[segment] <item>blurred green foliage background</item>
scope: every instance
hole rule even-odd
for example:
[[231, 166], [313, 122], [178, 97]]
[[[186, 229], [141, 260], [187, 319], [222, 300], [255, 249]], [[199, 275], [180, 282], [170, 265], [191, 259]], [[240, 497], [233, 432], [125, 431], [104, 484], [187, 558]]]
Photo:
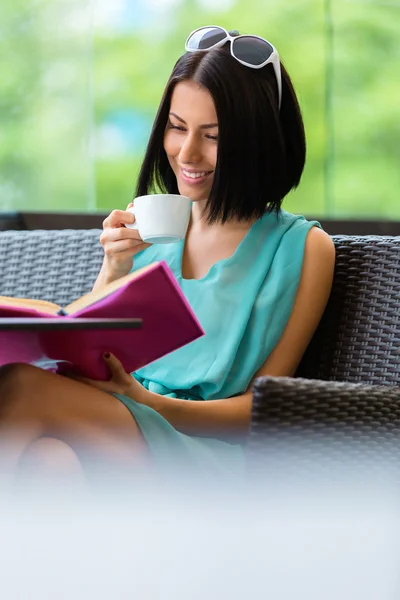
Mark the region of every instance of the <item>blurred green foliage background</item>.
[[308, 140], [308, 159], [302, 183], [284, 202], [286, 210], [313, 216], [400, 219], [400, 93], [400, 0], [251, 0], [52, 0], [1, 0], [0, 12], [0, 212], [18, 210], [37, 211], [104, 211], [125, 207], [132, 197], [137, 173], [160, 97], [174, 63], [183, 52], [185, 39], [190, 31], [202, 25], [215, 24], [266, 37], [276, 46], [294, 82], [303, 112]]

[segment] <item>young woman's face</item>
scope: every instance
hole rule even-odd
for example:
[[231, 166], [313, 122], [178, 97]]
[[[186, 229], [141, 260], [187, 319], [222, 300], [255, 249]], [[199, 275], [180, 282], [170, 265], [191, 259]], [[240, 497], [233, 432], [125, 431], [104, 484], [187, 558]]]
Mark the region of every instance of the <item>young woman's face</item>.
[[177, 183], [180, 194], [187, 196], [195, 202], [207, 200], [209, 196], [213, 180], [217, 159], [218, 135], [218, 125], [216, 112], [213, 100], [209, 92], [192, 81], [179, 82], [175, 87], [171, 100], [170, 112], [164, 138], [164, 148], [170, 164], [177, 179]]

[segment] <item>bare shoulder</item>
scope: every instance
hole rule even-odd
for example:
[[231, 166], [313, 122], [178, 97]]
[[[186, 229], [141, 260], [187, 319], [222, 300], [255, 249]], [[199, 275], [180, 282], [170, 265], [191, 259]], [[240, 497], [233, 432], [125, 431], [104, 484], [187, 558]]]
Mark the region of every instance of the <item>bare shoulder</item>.
[[267, 375], [280, 376], [293, 376], [300, 361], [316, 329], [326, 307], [332, 286], [335, 263], [335, 248], [331, 238], [325, 231], [313, 226], [308, 233], [305, 244], [301, 276], [291, 315], [282, 336], [277, 345], [255, 376]]
[[330, 289], [332, 284], [335, 261], [335, 247], [331, 237], [324, 231], [316, 227], [312, 227], [308, 233], [305, 244], [303, 262], [302, 272], [299, 289], [311, 287], [314, 292], [326, 286]]
[[312, 227], [308, 233], [306, 240], [304, 260], [314, 259], [317, 262], [329, 261], [327, 266], [334, 264], [335, 258], [335, 248], [331, 237], [323, 230], [317, 227]]

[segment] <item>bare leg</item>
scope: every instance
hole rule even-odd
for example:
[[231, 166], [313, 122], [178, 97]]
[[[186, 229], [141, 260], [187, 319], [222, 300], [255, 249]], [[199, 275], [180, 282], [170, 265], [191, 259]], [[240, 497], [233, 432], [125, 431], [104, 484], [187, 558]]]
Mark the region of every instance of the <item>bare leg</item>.
[[128, 409], [115, 397], [80, 382], [63, 377], [26, 364], [12, 364], [0, 368], [0, 440], [6, 443], [6, 452], [0, 451], [0, 458], [3, 474], [9, 476], [15, 472], [23, 455], [31, 445], [39, 439], [45, 437], [55, 438], [70, 446], [80, 460], [84, 462], [88, 455], [104, 463], [104, 467], [134, 467], [143, 462], [148, 457], [146, 444], [136, 423]]

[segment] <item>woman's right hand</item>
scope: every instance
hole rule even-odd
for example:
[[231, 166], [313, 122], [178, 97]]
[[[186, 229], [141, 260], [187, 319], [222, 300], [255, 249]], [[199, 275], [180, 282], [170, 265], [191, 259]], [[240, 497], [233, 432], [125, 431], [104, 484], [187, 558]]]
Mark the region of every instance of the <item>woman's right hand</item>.
[[121, 210], [113, 210], [109, 216], [103, 221], [103, 231], [100, 237], [100, 241], [104, 250], [104, 259], [102, 268], [103, 276], [108, 282], [121, 277], [129, 273], [133, 266], [133, 257], [139, 252], [150, 246], [141, 239], [138, 230], [126, 228], [125, 224], [133, 224], [135, 220], [134, 214], [126, 211], [134, 204], [130, 203], [125, 211]]

